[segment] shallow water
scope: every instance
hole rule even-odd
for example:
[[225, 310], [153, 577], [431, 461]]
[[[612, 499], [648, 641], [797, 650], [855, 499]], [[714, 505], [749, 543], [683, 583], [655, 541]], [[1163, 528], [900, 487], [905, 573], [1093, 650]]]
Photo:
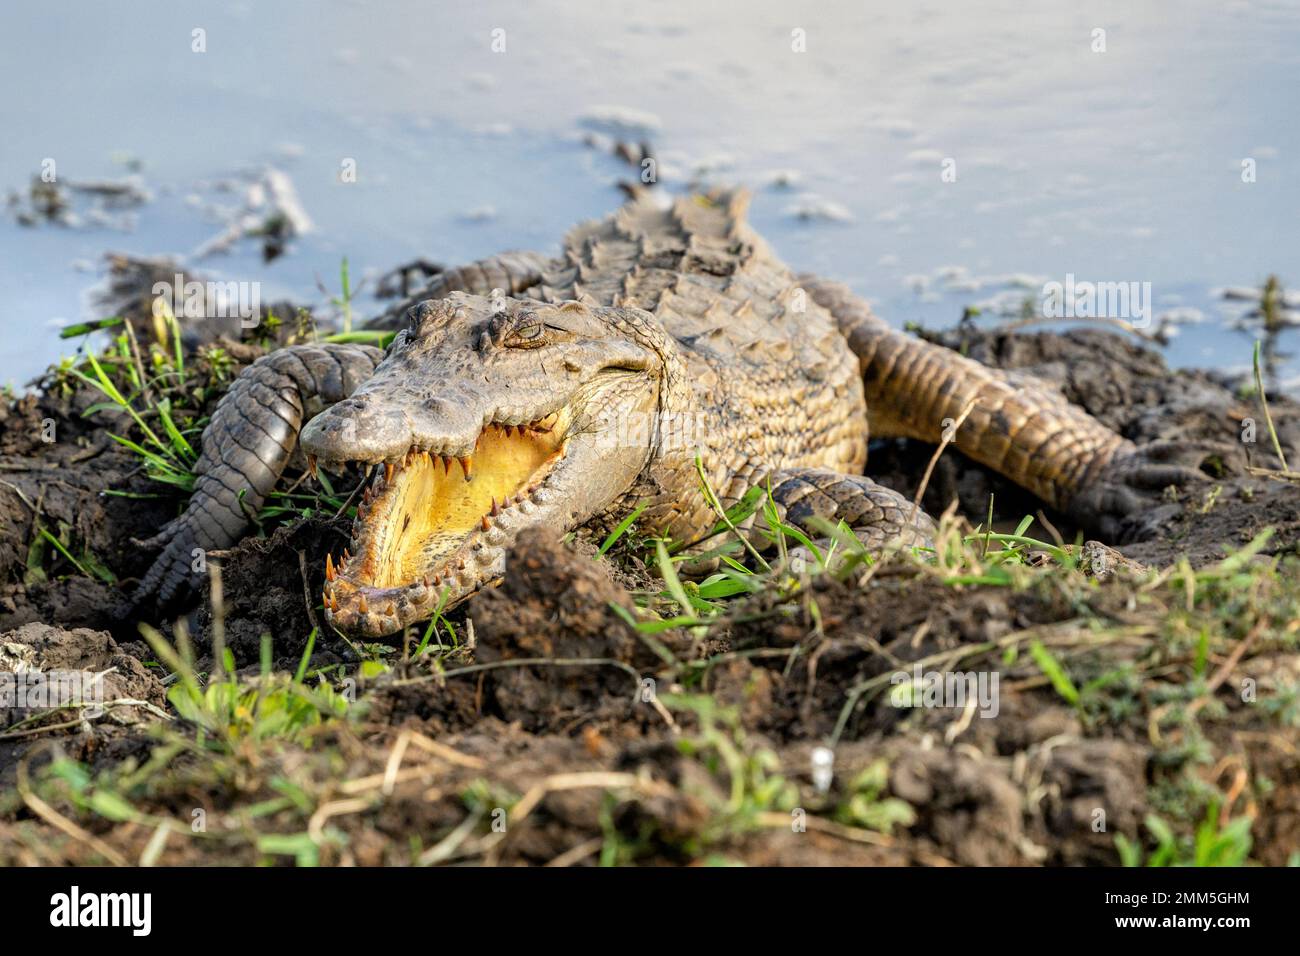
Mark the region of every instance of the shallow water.
[[[99, 280], [105, 251], [189, 255], [220, 231], [250, 172], [270, 165], [290, 176], [313, 229], [267, 267], [254, 240], [189, 264], [215, 277], [260, 282], [263, 301], [282, 296], [323, 304], [346, 255], [355, 281], [417, 256], [452, 264], [511, 247], [555, 248], [566, 227], [618, 204], [614, 182], [634, 172], [582, 140], [584, 131], [641, 123], [654, 146], [662, 185], [680, 191], [693, 179], [754, 185], [753, 222], [791, 264], [849, 281], [892, 323], [952, 324], [969, 304], [1014, 311], [1051, 281], [1150, 282], [1151, 312], [1189, 319], [1165, 352], [1173, 364], [1236, 368], [1248, 365], [1252, 335], [1228, 328], [1251, 304], [1221, 298], [1223, 287], [1259, 287], [1271, 272], [1298, 284], [1300, 5], [1293, 2], [1033, 3], [639, 3], [576, 4], [355, 2], [196, 5], [138, 0], [57, 10], [38, 0], [9, 0], [0, 27], [0, 190], [21, 190], [53, 158], [60, 182], [138, 177], [151, 198], [136, 208], [99, 212], [96, 199], [76, 199], [81, 226], [23, 225], [0, 215], [0, 381], [20, 384], [78, 343], [58, 340], [56, 326], [95, 316], [86, 294]], [[1300, 364], [1286, 362], [1282, 378], [1300, 382]], [[339, 182], [347, 161], [355, 162], [356, 182]], [[1243, 182], [1244, 160], [1254, 160], [1255, 182]], [[1300, 320], [1300, 300], [1293, 292], [1287, 316]], [[204, 30], [205, 52], [194, 52], [194, 30]]]

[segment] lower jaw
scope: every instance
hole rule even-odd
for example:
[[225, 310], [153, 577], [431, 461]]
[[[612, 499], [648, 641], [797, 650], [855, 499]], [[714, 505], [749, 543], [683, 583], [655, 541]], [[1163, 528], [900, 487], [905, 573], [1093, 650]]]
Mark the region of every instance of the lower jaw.
[[409, 626], [427, 621], [437, 613], [445, 612], [469, 599], [482, 589], [499, 584], [500, 575], [483, 578], [454, 592], [423, 594], [413, 601], [408, 594], [399, 595], [394, 591], [366, 588], [361, 593], [367, 595], [364, 609], [357, 596], [336, 610], [325, 607], [325, 618], [330, 627], [347, 635], [371, 638], [380, 638], [399, 633]]
[[324, 595], [324, 611], [329, 625], [344, 633], [378, 637], [396, 633], [411, 625], [423, 622], [464, 602], [481, 590], [499, 584], [504, 571], [505, 553], [501, 547], [491, 546], [481, 540], [469, 542], [463, 548], [464, 556], [453, 560], [450, 567], [429, 575], [428, 581], [390, 587], [383, 587], [342, 577], [331, 583], [327, 582]]
[[420, 624], [467, 601], [479, 592], [499, 584], [504, 574], [508, 549], [518, 533], [541, 518], [541, 506], [531, 502], [527, 514], [516, 507], [498, 517], [499, 523], [474, 532], [435, 570], [429, 570], [422, 580], [388, 586], [379, 585], [368, 575], [357, 574], [365, 565], [352, 558], [356, 570], [351, 573], [341, 570], [331, 576], [329, 564], [322, 597], [325, 620], [330, 627], [345, 634], [377, 638], [397, 633], [412, 625]]

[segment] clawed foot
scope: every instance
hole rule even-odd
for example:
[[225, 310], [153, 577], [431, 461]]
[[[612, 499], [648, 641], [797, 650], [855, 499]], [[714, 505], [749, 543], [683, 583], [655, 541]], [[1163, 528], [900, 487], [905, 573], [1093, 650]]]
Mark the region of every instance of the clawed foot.
[[130, 598], [131, 607], [137, 607], [152, 597], [160, 608], [168, 607], [174, 602], [187, 597], [191, 592], [194, 552], [198, 546], [191, 526], [183, 515], [166, 524], [157, 535], [145, 540], [131, 539], [134, 545], [145, 550], [159, 550], [157, 558]]
[[1181, 509], [1180, 502], [1226, 474], [1236, 450], [1227, 443], [1171, 440], [1153, 442], [1116, 457], [1095, 481], [1081, 489], [1069, 503], [1066, 511], [1083, 526], [1113, 544], [1140, 541], [1154, 536], [1160, 527]]

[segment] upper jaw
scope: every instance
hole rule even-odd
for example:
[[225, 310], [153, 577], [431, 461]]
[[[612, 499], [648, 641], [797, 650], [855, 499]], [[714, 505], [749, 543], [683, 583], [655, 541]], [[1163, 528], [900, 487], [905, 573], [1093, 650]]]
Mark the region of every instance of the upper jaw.
[[412, 452], [424, 452], [447, 459], [463, 459], [472, 456], [486, 431], [493, 426], [549, 431], [562, 424], [566, 406], [557, 403], [524, 411], [496, 412], [472, 419], [463, 407], [454, 410], [442, 406], [429, 419], [412, 421], [408, 413], [397, 408], [370, 408], [350, 400], [318, 414], [303, 430], [298, 441], [310, 460], [329, 468], [356, 463], [370, 466], [401, 461]]

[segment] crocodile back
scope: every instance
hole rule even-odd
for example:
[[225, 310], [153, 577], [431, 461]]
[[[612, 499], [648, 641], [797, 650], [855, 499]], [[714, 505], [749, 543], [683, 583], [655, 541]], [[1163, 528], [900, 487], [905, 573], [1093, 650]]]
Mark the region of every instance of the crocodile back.
[[859, 365], [828, 311], [818, 305], [745, 220], [750, 194], [740, 189], [679, 198], [666, 208], [645, 193], [606, 219], [580, 225], [568, 235], [561, 264], [544, 274], [539, 297], [555, 303], [575, 299], [595, 305], [634, 307], [653, 313], [676, 343], [694, 390], [700, 421], [693, 431], [703, 437], [711, 480], [724, 499], [733, 499], [770, 469], [801, 466], [829, 468], [859, 474], [865, 462], [867, 427]]

